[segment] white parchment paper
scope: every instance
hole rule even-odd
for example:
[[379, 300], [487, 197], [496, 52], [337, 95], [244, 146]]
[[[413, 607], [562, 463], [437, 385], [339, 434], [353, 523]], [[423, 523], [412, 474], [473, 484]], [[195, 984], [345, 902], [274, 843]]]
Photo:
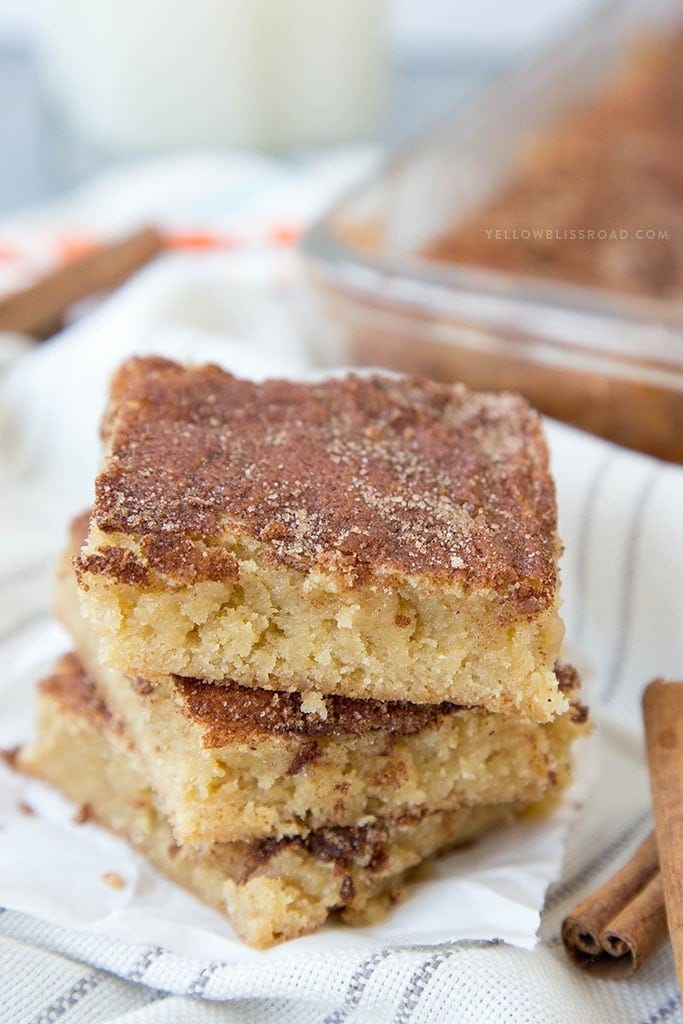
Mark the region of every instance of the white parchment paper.
[[[0, 746], [10, 747], [31, 737], [34, 682], [49, 670], [55, 656], [69, 647], [68, 638], [49, 614], [52, 565], [64, 540], [68, 518], [89, 504], [98, 456], [97, 430], [111, 371], [132, 352], [153, 352], [191, 361], [213, 360], [245, 375], [303, 374], [307, 366], [285, 287], [271, 289], [267, 300], [258, 284], [274, 270], [271, 256], [266, 273], [256, 262], [245, 270], [243, 261], [231, 271], [225, 264], [167, 261], [143, 274], [99, 311], [70, 330], [58, 343], [22, 357], [0, 380], [0, 487], [2, 491], [0, 554]], [[73, 806], [48, 787], [16, 775], [3, 765], [0, 769], [0, 904], [61, 924], [139, 942], [154, 942], [181, 953], [236, 962], [387, 943], [433, 943], [460, 938], [499, 939], [524, 947], [533, 947], [546, 887], [560, 874], [566, 832], [582, 794], [576, 788], [550, 818], [519, 822], [435, 863], [429, 878], [410, 887], [408, 899], [382, 925], [354, 930], [334, 923], [313, 935], [264, 953], [254, 953], [236, 940], [226, 920], [159, 876], [123, 843], [93, 824], [73, 825]], [[223, 334], [202, 331], [192, 322], [194, 273], [202, 298], [202, 318], [210, 315]], [[285, 255], [273, 275], [282, 287], [292, 268]], [[123, 889], [111, 889], [101, 877], [115, 871], [126, 881]]]

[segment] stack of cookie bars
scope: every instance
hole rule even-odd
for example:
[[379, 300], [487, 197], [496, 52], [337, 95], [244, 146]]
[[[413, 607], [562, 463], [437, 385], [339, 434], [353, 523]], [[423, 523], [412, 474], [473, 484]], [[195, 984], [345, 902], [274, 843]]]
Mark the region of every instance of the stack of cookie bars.
[[334, 911], [353, 923], [372, 920], [400, 895], [408, 873], [422, 861], [531, 810], [546, 809], [569, 779], [571, 741], [587, 727], [574, 670], [557, 662], [563, 631], [559, 616], [555, 495], [539, 418], [517, 395], [472, 393], [462, 386], [386, 376], [350, 376], [311, 383], [241, 381], [213, 366], [185, 367], [156, 357], [126, 362], [114, 379], [103, 425], [104, 455], [92, 513], [75, 521], [57, 579], [56, 610], [75, 646], [40, 685], [37, 739], [19, 755], [20, 767], [58, 786], [100, 823], [126, 838], [162, 872], [226, 913], [243, 940], [259, 948], [309, 932]]

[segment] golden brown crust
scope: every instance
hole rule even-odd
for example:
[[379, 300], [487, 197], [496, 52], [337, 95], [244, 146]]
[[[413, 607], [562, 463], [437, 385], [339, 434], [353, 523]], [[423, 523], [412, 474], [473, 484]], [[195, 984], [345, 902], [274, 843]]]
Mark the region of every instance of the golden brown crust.
[[589, 717], [589, 708], [578, 699], [581, 680], [578, 672], [571, 664], [557, 662], [554, 669], [558, 684], [558, 689], [571, 700], [569, 714], [571, 722], [577, 725], [581, 725], [587, 722]]
[[432, 724], [445, 715], [461, 709], [458, 705], [446, 702], [439, 704], [417, 704], [406, 701], [387, 701], [329, 696], [324, 699], [327, 715], [324, 719], [319, 713], [301, 711], [302, 695], [294, 692], [271, 691], [244, 687], [228, 680], [220, 685], [174, 677], [176, 698], [181, 702], [183, 713], [203, 728], [203, 745], [208, 748], [219, 748], [230, 743], [263, 735], [297, 735], [307, 737], [327, 737], [364, 734], [375, 730], [400, 735], [411, 735]]
[[[389, 840], [390, 827], [399, 823], [398, 819], [385, 819], [363, 826], [335, 826], [313, 830], [305, 836], [293, 836], [255, 841], [250, 846], [241, 882], [243, 884], [259, 869], [284, 848], [291, 846], [299, 846], [316, 859], [334, 864], [341, 869], [348, 868], [361, 862], [365, 869], [372, 872], [381, 870], [386, 860], [386, 847]], [[426, 812], [410, 816], [417, 821], [424, 817]]]
[[[260, 541], [265, 558], [304, 572], [318, 567], [341, 573], [351, 586], [376, 573], [423, 575], [438, 581], [489, 587], [505, 594], [523, 612], [534, 613], [554, 602], [557, 583], [555, 497], [539, 418], [519, 395], [473, 393], [460, 384], [444, 385], [417, 378], [349, 376], [306, 385], [278, 380], [257, 384], [237, 379], [214, 366], [187, 368], [160, 358], [128, 360], [115, 377], [103, 430], [111, 448], [97, 483], [93, 521], [103, 532], [128, 534], [141, 541], [146, 564], [176, 581], [235, 577], [235, 562], [215, 560], [214, 551], [226, 527]], [[143, 562], [118, 555], [105, 565], [92, 552], [79, 567], [142, 585]]]
[[149, 571], [146, 565], [138, 559], [134, 552], [122, 546], [109, 546], [89, 555], [80, 555], [76, 561], [75, 566], [79, 581], [83, 572], [116, 579], [122, 582], [136, 586], [144, 587], [149, 586], [151, 579]]
[[558, 689], [567, 696], [571, 696], [579, 691], [580, 683], [580, 676], [576, 669], [570, 664], [557, 662], [554, 667], [554, 670], [558, 685]]
[[[261, 735], [295, 735], [309, 738], [360, 735], [374, 731], [397, 735], [413, 735], [447, 715], [472, 708], [448, 702], [433, 704], [418, 704], [407, 701], [384, 701], [336, 696], [324, 697], [326, 716], [301, 710], [302, 695], [295, 692], [272, 691], [245, 687], [227, 679], [220, 684], [174, 677], [175, 694], [184, 714], [203, 729], [203, 746], [209, 749], [216, 749], [234, 742], [253, 739]], [[555, 670], [559, 688], [570, 698], [578, 691], [580, 679], [573, 666], [557, 664]], [[154, 693], [154, 685], [144, 680], [135, 680], [133, 684], [142, 697]], [[308, 761], [315, 756], [312, 745], [308, 750]]]
[[[317, 713], [301, 711], [302, 694], [247, 688], [230, 681], [220, 685], [207, 682], [173, 677], [175, 695], [185, 715], [203, 729], [202, 743], [206, 749], [217, 749], [236, 742], [256, 740], [263, 735], [300, 736], [311, 740], [296, 755], [289, 774], [295, 774], [319, 755], [315, 738], [363, 734], [376, 731], [394, 735], [411, 735], [433, 724], [446, 715], [469, 709], [447, 702], [439, 704], [416, 704], [406, 701], [383, 701], [335, 696], [325, 697], [326, 719]], [[76, 654], [70, 653], [59, 658], [54, 673], [39, 683], [41, 691], [49, 694], [69, 711], [86, 714], [98, 728], [121, 729], [97, 691], [96, 685], [84, 670]], [[580, 682], [578, 674], [570, 665], [557, 665], [555, 671], [559, 685], [569, 697], [577, 692]], [[153, 683], [139, 679], [129, 681], [143, 698], [153, 696], [155, 688]], [[574, 700], [572, 704], [572, 721], [585, 720], [587, 709]]]
[[70, 713], [84, 716], [89, 721], [100, 731], [107, 730], [122, 731], [121, 726], [99, 695], [93, 682], [85, 672], [76, 654], [71, 652], [62, 656], [57, 660], [53, 673], [39, 682], [38, 687], [41, 694], [48, 695], [64, 710]]

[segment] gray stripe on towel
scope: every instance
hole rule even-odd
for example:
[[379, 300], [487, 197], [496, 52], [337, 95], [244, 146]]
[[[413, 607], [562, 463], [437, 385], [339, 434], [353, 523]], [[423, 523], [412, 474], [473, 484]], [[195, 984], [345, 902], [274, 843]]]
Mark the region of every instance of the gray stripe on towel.
[[635, 585], [635, 573], [645, 513], [649, 501], [659, 480], [659, 471], [651, 471], [643, 482], [639, 491], [633, 508], [627, 536], [622, 578], [621, 597], [617, 630], [611, 666], [607, 683], [600, 698], [608, 702], [617, 688], [625, 662], [630, 639]]
[[394, 1024], [407, 1024], [421, 1001], [424, 992], [433, 976], [444, 962], [457, 952], [457, 946], [449, 949], [441, 950], [425, 961], [415, 970], [403, 994], [400, 1005], [394, 1020]]
[[104, 975], [99, 972], [94, 972], [89, 975], [83, 977], [69, 988], [65, 993], [54, 1000], [42, 1011], [31, 1020], [31, 1024], [51, 1024], [70, 1011], [85, 997], [97, 987], [103, 979]]

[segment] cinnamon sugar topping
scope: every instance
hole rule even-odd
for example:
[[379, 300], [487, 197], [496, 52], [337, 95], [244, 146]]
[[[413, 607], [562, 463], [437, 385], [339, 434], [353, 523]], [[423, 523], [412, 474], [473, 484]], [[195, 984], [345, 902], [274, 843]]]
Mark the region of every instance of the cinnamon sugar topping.
[[[531, 613], [549, 605], [556, 590], [556, 513], [554, 492], [538, 416], [517, 395], [473, 393], [460, 384], [446, 385], [415, 378], [356, 376], [304, 384], [278, 380], [257, 384], [237, 379], [214, 366], [187, 368], [161, 358], [130, 359], [116, 375], [103, 431], [111, 449], [97, 482], [94, 521], [101, 530], [138, 537], [148, 566], [181, 581], [235, 577], [237, 564], [218, 546], [225, 530], [257, 540], [270, 561], [303, 571], [321, 568], [340, 573], [351, 586], [378, 572], [430, 575], [438, 580], [495, 587]], [[80, 567], [115, 575], [120, 570], [145, 585], [141, 565], [117, 552], [105, 566], [94, 553]]]
[[69, 711], [84, 715], [99, 729], [121, 731], [121, 727], [97, 692], [94, 683], [85, 672], [75, 653], [68, 653], [59, 658], [52, 675], [42, 680], [38, 685], [40, 692], [54, 697], [63, 708]]
[[[204, 747], [214, 749], [238, 741], [264, 734], [277, 735], [297, 735], [308, 738], [359, 735], [374, 731], [395, 735], [411, 735], [434, 724], [447, 715], [472, 708], [448, 702], [436, 704], [420, 704], [407, 701], [386, 701], [345, 697], [336, 695], [324, 697], [325, 716], [303, 710], [306, 693], [273, 691], [241, 686], [234, 681], [224, 680], [218, 684], [175, 676], [174, 681], [175, 693], [185, 714], [202, 727]], [[559, 685], [570, 695], [579, 685], [578, 673], [569, 665], [557, 664], [554, 671]], [[305, 761], [311, 761], [315, 746], [313, 742]]]
[[387, 701], [331, 696], [325, 697], [326, 717], [301, 710], [305, 694], [265, 690], [240, 686], [234, 682], [225, 681], [219, 686], [207, 682], [174, 677], [174, 684], [185, 713], [202, 726], [204, 747], [215, 748], [260, 734], [285, 735], [299, 735], [312, 738], [363, 734], [374, 731], [411, 735], [432, 724], [445, 715], [460, 710], [458, 705], [445, 702], [441, 704], [418, 704], [405, 701]]

